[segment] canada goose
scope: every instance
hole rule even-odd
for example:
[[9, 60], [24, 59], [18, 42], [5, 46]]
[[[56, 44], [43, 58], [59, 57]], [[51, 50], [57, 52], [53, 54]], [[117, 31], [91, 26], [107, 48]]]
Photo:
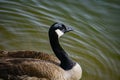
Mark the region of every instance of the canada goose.
[[[82, 70], [79, 64], [68, 57], [68, 55], [60, 45], [59, 42], [58, 38], [60, 38], [63, 34], [67, 32], [71, 31], [73, 30], [69, 27], [68, 27], [61, 23], [55, 23], [50, 27], [49, 32], [49, 38], [51, 46], [53, 51], [57, 57], [57, 58], [54, 57], [49, 55], [37, 52], [31, 51], [22, 51], [14, 52], [0, 51], [0, 78], [2, 78], [6, 80], [40, 80], [78, 80], [80, 79], [82, 74]], [[38, 58], [33, 55], [40, 56]], [[45, 57], [47, 58], [44, 58]]]

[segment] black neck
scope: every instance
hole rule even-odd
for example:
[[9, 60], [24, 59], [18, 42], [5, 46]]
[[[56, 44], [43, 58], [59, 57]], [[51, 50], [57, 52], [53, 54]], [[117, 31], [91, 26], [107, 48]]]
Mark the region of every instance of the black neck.
[[68, 70], [72, 68], [75, 64], [76, 63], [72, 61], [68, 56], [68, 55], [60, 45], [59, 42], [58, 37], [56, 33], [53, 34], [52, 32], [49, 32], [49, 37], [51, 46], [54, 52], [57, 57], [61, 62], [60, 66], [65, 70]]

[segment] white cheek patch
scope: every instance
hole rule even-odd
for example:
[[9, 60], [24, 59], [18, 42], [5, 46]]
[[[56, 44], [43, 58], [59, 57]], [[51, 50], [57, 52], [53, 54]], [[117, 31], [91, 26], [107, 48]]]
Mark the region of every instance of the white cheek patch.
[[60, 30], [59, 29], [55, 30], [56, 34], [57, 32], [58, 38], [62, 36], [64, 33]]

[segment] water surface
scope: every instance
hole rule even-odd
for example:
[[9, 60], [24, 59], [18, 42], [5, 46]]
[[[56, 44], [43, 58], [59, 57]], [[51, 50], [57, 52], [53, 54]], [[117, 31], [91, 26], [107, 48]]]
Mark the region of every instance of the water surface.
[[0, 50], [16, 51], [19, 50], [31, 50], [45, 52], [50, 54], [54, 54], [53, 53], [50, 47], [48, 37], [48, 33], [47, 33], [50, 26], [51, 25], [55, 22], [59, 22], [63, 23], [68, 26], [70, 26], [75, 29], [74, 30], [73, 32], [68, 33], [61, 38], [60, 40], [61, 44], [71, 57], [72, 58], [80, 64], [83, 70], [82, 80], [120, 80], [120, 70], [119, 72], [120, 66], [120, 15], [119, 17], [120, 11], [120, 1], [118, 0], [59, 0], [61, 1], [55, 0], [22, 0], [0, 0]]

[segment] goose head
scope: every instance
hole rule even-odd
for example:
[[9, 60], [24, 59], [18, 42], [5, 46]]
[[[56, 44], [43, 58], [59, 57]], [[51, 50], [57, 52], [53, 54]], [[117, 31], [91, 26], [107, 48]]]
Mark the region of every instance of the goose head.
[[64, 33], [74, 30], [72, 28], [64, 25], [65, 24], [59, 23], [55, 22], [57, 23], [55, 23], [51, 26], [49, 30], [49, 34], [52, 34], [58, 37], [59, 39]]

